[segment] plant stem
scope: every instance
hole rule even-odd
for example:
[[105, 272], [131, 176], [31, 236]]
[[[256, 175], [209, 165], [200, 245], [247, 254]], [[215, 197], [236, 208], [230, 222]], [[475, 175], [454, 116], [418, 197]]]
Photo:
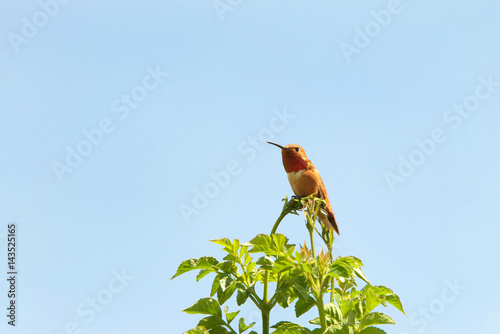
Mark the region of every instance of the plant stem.
[[262, 318], [263, 334], [269, 334], [269, 322], [270, 312], [271, 308], [269, 304], [268, 290], [269, 286], [269, 271], [267, 270], [265, 271], [264, 282], [264, 286], [263, 297], [260, 309], [261, 309]]
[[262, 333], [265, 334], [269, 334], [269, 328], [270, 324], [269, 323], [270, 315], [270, 311], [271, 309], [268, 304], [263, 304], [261, 308], [262, 322]]
[[330, 302], [334, 302], [334, 294], [335, 290], [334, 287], [334, 283], [335, 281], [333, 277], [331, 279], [331, 289]]
[[312, 254], [313, 258], [315, 258], [315, 253], [316, 255], [315, 251], [314, 240], [313, 236], [314, 228], [308, 228], [310, 236], [310, 240], [311, 244]]
[[263, 303], [267, 303], [269, 302], [268, 295], [269, 276], [269, 271], [266, 270], [264, 278], [264, 286], [263, 299]]
[[324, 308], [323, 293], [320, 291], [318, 295], [319, 296], [316, 296], [317, 305], [319, 313], [320, 322], [321, 324], [322, 332], [326, 330], [327, 326], [326, 317]]
[[290, 200], [290, 201], [286, 203], [280, 215], [274, 225], [270, 234], [271, 235], [275, 234], [276, 231], [280, 223], [287, 214], [291, 212], [291, 208], [290, 208], [292, 200]]

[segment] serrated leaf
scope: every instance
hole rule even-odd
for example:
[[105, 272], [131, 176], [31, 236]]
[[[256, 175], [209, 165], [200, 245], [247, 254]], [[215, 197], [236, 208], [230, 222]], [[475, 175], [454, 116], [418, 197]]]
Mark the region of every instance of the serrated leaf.
[[212, 315], [222, 319], [222, 314], [221, 309], [219, 304], [216, 299], [210, 298], [202, 298], [190, 307], [182, 311], [191, 314], [203, 314]]
[[236, 299], [238, 307], [239, 306], [245, 303], [245, 302], [250, 294], [250, 293], [246, 288], [242, 286], [238, 286], [237, 289], [238, 289]]
[[338, 323], [342, 323], [343, 319], [342, 311], [341, 310], [335, 303], [331, 302], [332, 303], [329, 303], [324, 306], [325, 314], [329, 316], [331, 318], [336, 322]]
[[216, 275], [212, 284], [210, 295], [211, 297], [214, 296], [214, 295], [220, 287], [220, 275]]
[[268, 255], [272, 255], [276, 254], [272, 240], [270, 236], [265, 234], [259, 234], [251, 240], [248, 244], [253, 247], [247, 252], [251, 253], [262, 252], [267, 254]]
[[358, 258], [354, 256], [349, 256], [347, 257], [355, 261], [358, 266], [363, 266], [363, 265], [362, 261]]
[[238, 263], [239, 259], [239, 256], [238, 258], [237, 254], [230, 253], [226, 255], [223, 259], [223, 260], [233, 262]]
[[222, 288], [223, 284], [221, 280], [221, 286], [217, 291], [217, 298], [219, 302], [220, 305], [223, 305], [233, 294], [236, 290], [236, 281], [233, 280], [228, 283], [224, 285], [224, 289]]
[[347, 269], [345, 265], [335, 262], [330, 266], [330, 268], [328, 274], [336, 278], [344, 277], [345, 278], [349, 278], [351, 277], [350, 270]]
[[224, 291], [229, 287], [236, 282], [234, 278], [233, 277], [229, 275], [225, 275], [221, 274], [220, 276], [219, 274], [220, 280], [220, 288]]
[[274, 274], [281, 273], [290, 269], [293, 268], [293, 262], [289, 259], [287, 257], [281, 256], [280, 257], [279, 256], [275, 262], [274, 261], [273, 272]]
[[239, 319], [239, 332], [240, 334], [247, 330], [255, 325], [255, 322], [252, 323], [248, 325], [246, 325], [243, 317]]
[[255, 268], [256, 264], [255, 262], [251, 262], [247, 264], [246, 267], [247, 273], [251, 272], [254, 268]]
[[278, 296], [277, 301], [278, 303], [281, 307], [286, 308], [290, 306], [290, 304], [298, 297], [293, 296], [289, 293], [282, 293]]
[[226, 306], [224, 310], [224, 312], [226, 316], [226, 320], [229, 325], [233, 320], [240, 312], [240, 310], [239, 310], [235, 312], [228, 312], [228, 306]]
[[394, 294], [390, 295], [387, 295], [386, 297], [386, 301], [395, 307], [404, 314], [406, 315], [403, 309], [403, 308], [402, 304], [398, 295]]
[[188, 334], [210, 334], [206, 328], [198, 326], [196, 328], [189, 330], [184, 333]]
[[293, 283], [293, 287], [296, 291], [297, 296], [305, 299], [309, 297], [310, 297], [309, 292], [309, 287], [305, 281], [301, 280], [295, 280]]
[[286, 247], [285, 246], [288, 240], [283, 234], [273, 234], [272, 237], [273, 240], [275, 245], [276, 250], [281, 251], [279, 252], [284, 252], [286, 251]]
[[221, 319], [217, 317], [213, 316], [208, 316], [210, 317], [206, 317], [200, 320], [198, 324], [199, 327], [203, 327], [210, 331], [212, 329], [216, 327], [225, 325], [224, 321]]
[[311, 309], [316, 303], [314, 299], [308, 296], [308, 298], [299, 298], [295, 304], [295, 313], [297, 318], [299, 317]]
[[363, 288], [363, 294], [365, 298], [365, 313], [369, 313], [376, 307], [380, 304], [381, 300], [377, 294], [375, 293], [370, 285], [368, 285]]
[[380, 285], [376, 286], [372, 286], [373, 291], [379, 295], [389, 295], [394, 294], [392, 290], [384, 286]]
[[237, 267], [233, 262], [227, 261], [225, 262], [223, 262], [216, 265], [216, 267], [225, 273], [232, 274], [237, 274]]
[[345, 326], [337, 325], [333, 325], [328, 327], [324, 334], [355, 334], [355, 328], [352, 326]]
[[233, 252], [233, 243], [227, 238], [220, 238], [211, 240], [209, 240], [213, 243], [223, 246], [225, 251], [228, 252]]
[[385, 334], [387, 333], [383, 330], [379, 328], [375, 327], [368, 327], [364, 329], [359, 333], [362, 334]]
[[279, 322], [271, 327], [277, 329], [271, 334], [311, 334], [312, 332], [308, 329], [297, 324], [289, 322], [283, 321]]
[[335, 334], [340, 333], [340, 332], [343, 328], [344, 327], [340, 324], [335, 324], [328, 326], [324, 333], [325, 334]]
[[215, 258], [211, 257], [202, 257], [198, 259], [189, 259], [182, 262], [179, 266], [176, 272], [172, 278], [170, 279], [172, 279], [180, 275], [195, 269], [213, 269], [214, 266], [218, 264], [218, 262]]
[[363, 317], [360, 323], [360, 328], [362, 329], [369, 326], [373, 325], [384, 324], [395, 324], [394, 320], [390, 317], [389, 316], [382, 313], [377, 312], [373, 312], [368, 314]]
[[209, 274], [209, 273], [213, 272], [213, 270], [207, 269], [201, 269], [196, 278], [196, 281], [198, 281], [202, 278]]
[[356, 267], [353, 268], [355, 275], [356, 273], [356, 276], [360, 278], [367, 283], [370, 284], [369, 280], [368, 280], [363, 272], [360, 268]]
[[231, 333], [227, 328], [223, 326], [218, 326], [220, 327], [216, 327], [212, 329], [211, 329], [209, 333], [212, 334], [229, 334]]
[[[244, 264], [246, 265], [250, 262], [251, 262], [253, 258], [246, 252], [244, 254], [243, 260], [244, 258]], [[242, 246], [242, 248], [245, 247], [245, 249], [248, 247]]]

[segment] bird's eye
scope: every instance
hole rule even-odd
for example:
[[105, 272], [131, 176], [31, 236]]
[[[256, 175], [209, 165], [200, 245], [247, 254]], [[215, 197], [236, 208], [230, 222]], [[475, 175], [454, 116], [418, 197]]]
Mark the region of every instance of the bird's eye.
[[295, 147], [295, 151], [298, 152], [299, 150], [299, 148], [297, 147]]

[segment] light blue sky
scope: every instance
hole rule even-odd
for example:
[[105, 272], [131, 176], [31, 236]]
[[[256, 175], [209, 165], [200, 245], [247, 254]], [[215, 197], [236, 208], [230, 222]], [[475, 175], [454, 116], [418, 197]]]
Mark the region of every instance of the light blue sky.
[[[300, 144], [321, 173], [328, 190], [341, 232], [334, 249], [341, 255], [356, 255], [364, 261], [366, 274], [373, 284], [385, 284], [401, 296], [408, 317], [388, 308], [398, 325], [383, 328], [390, 334], [498, 333], [498, 281], [500, 254], [499, 196], [500, 48], [500, 4], [492, 2], [462, 1], [373, 1], [369, 2], [233, 1], [232, 10], [218, 13], [212, 1], [120, 1], [96, 2], [43, 0], [22, 2], [4, 1], [0, 8], [0, 110], [2, 114], [0, 156], [0, 247], [4, 258], [7, 222], [18, 223], [18, 327], [10, 329], [3, 314], [0, 331], [10, 333], [61, 333], [79, 329], [83, 333], [178, 333], [195, 326], [199, 318], [180, 311], [208, 294], [211, 279], [195, 283], [195, 274], [169, 280], [182, 260], [205, 255], [222, 256], [220, 249], [207, 240], [223, 236], [247, 241], [258, 233], [268, 233], [282, 206], [281, 198], [292, 195], [277, 147], [259, 144], [264, 140]], [[290, 216], [278, 229], [297, 244], [308, 238], [301, 217]], [[89, 154], [56, 176], [54, 166], [66, 165], [68, 149]], [[211, 175], [229, 167], [233, 173], [223, 188], [213, 189]], [[271, 322], [294, 318], [293, 308], [272, 313]], [[195, 191], [210, 191], [213, 198], [194, 207]], [[106, 305], [92, 316], [91, 298], [103, 300]], [[245, 307], [240, 314], [251, 320], [259, 320], [255, 310]], [[0, 305], [7, 305], [6, 282], [0, 285]], [[180, 211], [189, 206], [199, 211], [186, 217]], [[95, 144], [89, 146], [83, 131], [92, 133]], [[421, 153], [416, 141], [425, 141], [427, 154]], [[429, 145], [434, 132], [438, 142]], [[306, 316], [296, 321], [307, 325]]]

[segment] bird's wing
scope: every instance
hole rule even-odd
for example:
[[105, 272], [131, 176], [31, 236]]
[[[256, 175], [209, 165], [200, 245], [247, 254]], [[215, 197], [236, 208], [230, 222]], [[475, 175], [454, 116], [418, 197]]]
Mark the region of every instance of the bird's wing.
[[[329, 224], [323, 224], [326, 226], [334, 229], [337, 234], [339, 235], [339, 229], [334, 216], [328, 196], [326, 192], [326, 188], [324, 185], [323, 181], [320, 176], [320, 186], [318, 187], [317, 196], [321, 199], [326, 201], [326, 216]], [[321, 190], [325, 188], [325, 191]]]

